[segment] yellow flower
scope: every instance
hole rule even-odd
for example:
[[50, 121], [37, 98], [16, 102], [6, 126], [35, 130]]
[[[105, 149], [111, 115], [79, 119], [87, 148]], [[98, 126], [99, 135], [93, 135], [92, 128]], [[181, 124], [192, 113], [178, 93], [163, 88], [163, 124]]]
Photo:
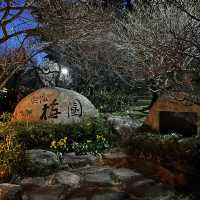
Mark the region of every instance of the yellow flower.
[[86, 126], [87, 124], [87, 126], [91, 126], [92, 123], [91, 122], [87, 122]]
[[57, 148], [55, 139], [54, 141], [51, 142], [51, 144], [50, 148], [54, 148], [55, 150]]
[[58, 146], [63, 146], [65, 143], [63, 139], [62, 139], [58, 141]]
[[64, 143], [67, 143], [67, 137], [64, 137], [63, 141], [64, 139]]
[[55, 140], [51, 142], [52, 147], [53, 146], [56, 146], [56, 141]]
[[96, 138], [98, 140], [105, 140], [105, 138], [101, 135], [97, 135]]
[[96, 137], [97, 139], [101, 139], [103, 137], [101, 135], [97, 135]]

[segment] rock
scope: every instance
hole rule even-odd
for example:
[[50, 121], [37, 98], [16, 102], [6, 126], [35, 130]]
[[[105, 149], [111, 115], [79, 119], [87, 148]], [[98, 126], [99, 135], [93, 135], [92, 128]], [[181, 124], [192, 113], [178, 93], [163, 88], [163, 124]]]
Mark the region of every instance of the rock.
[[[174, 194], [169, 192], [168, 194], [163, 194], [159, 196], [155, 197], [153, 197], [154, 200], [171, 200], [177, 197], [174, 197]], [[183, 200], [184, 200], [186, 199], [180, 198], [178, 199]], [[151, 198], [152, 200], [152, 197], [150, 197]]]
[[82, 177], [86, 177], [88, 175], [95, 174], [101, 172], [109, 172], [107, 173], [111, 174], [112, 168], [108, 166], [104, 166], [92, 165], [86, 165], [88, 166], [83, 166], [85, 167], [71, 169], [71, 172], [75, 173], [81, 176]]
[[74, 91], [60, 88], [42, 88], [32, 93], [26, 97], [21, 100], [16, 107], [15, 110], [12, 121], [35, 122], [47, 122], [59, 124], [67, 124], [78, 123], [89, 118], [94, 118], [98, 116], [98, 112], [94, 106], [87, 98], [80, 94]]
[[22, 200], [22, 190], [20, 185], [11, 184], [5, 183], [1, 184], [0, 185], [0, 200]]
[[122, 126], [127, 126], [131, 128], [134, 128], [135, 126], [132, 119], [128, 116], [111, 116], [113, 115], [107, 117], [109, 118], [107, 119], [110, 125], [117, 130]]
[[[156, 165], [155, 170], [156, 168], [157, 175], [158, 175], [161, 182], [166, 185], [170, 185], [172, 187], [176, 187], [176, 185], [182, 186], [186, 185], [187, 182], [186, 179], [185, 175], [182, 173], [177, 173], [175, 169], [174, 172], [172, 170], [168, 169], [165, 167], [158, 165]], [[184, 170], [184, 168], [183, 170], [181, 164], [177, 163], [174, 162], [173, 165], [174, 168], [181, 172], [181, 171], [183, 172]]]
[[117, 168], [119, 169], [114, 169], [112, 172], [113, 176], [115, 176], [115, 178], [121, 181], [125, 181], [130, 180], [130, 179], [134, 181], [137, 180], [143, 176], [141, 174], [134, 171], [130, 169], [124, 168]]
[[102, 185], [112, 185], [114, 183], [112, 179], [111, 172], [109, 171], [99, 171], [92, 174], [89, 174], [85, 176], [84, 181], [90, 183]]
[[96, 157], [92, 155], [88, 154], [89, 155], [82, 155], [78, 156], [74, 154], [70, 154], [72, 153], [68, 154], [64, 154], [63, 156], [62, 163], [65, 167], [67, 165], [71, 167], [82, 167], [87, 165], [90, 164], [94, 163], [96, 161]]
[[60, 171], [48, 177], [47, 180], [48, 185], [58, 185], [56, 184], [68, 186], [71, 188], [75, 188], [79, 187], [80, 180], [81, 180], [79, 176], [70, 172], [64, 171]]
[[120, 192], [109, 192], [107, 193], [94, 195], [92, 198], [92, 200], [123, 200], [128, 199], [128, 195], [126, 193]]
[[108, 153], [104, 153], [103, 156], [104, 159], [114, 160], [117, 159], [126, 159], [127, 157], [127, 155], [123, 152], [106, 152]]
[[55, 186], [59, 186], [63, 185], [68, 187], [69, 188], [75, 188], [79, 187], [80, 179], [81, 178], [77, 175], [73, 173], [66, 171], [60, 171], [58, 172], [48, 176], [40, 177], [27, 177], [23, 179], [22, 178], [21, 185], [25, 186], [30, 185], [42, 187]]
[[174, 194], [173, 192], [169, 190], [161, 184], [153, 184], [148, 188], [147, 189], [144, 194], [145, 194], [145, 197], [151, 198], [157, 200], [168, 200], [172, 199], [172, 195]]
[[131, 190], [137, 191], [139, 193], [145, 193], [147, 189], [151, 186], [153, 185], [151, 184], [155, 184], [154, 180], [150, 179], [142, 179], [144, 180], [140, 180], [136, 182], [134, 182], [131, 186]]
[[120, 142], [122, 143], [126, 143], [130, 138], [134, 132], [136, 127], [136, 126], [133, 122], [133, 120], [129, 117], [115, 116], [111, 116], [109, 117], [108, 118], [108, 122], [117, 133], [119, 134], [120, 138]]
[[25, 177], [25, 178], [21, 180], [20, 184], [23, 186], [31, 185], [36, 186], [41, 186], [41, 187], [45, 185], [46, 183], [45, 177]]
[[120, 182], [124, 182], [130, 180], [131, 180], [135, 181], [142, 177], [141, 174], [137, 173], [134, 171], [130, 169], [122, 168], [117, 169], [115, 168], [96, 168], [96, 172], [95, 170], [91, 171], [89, 171], [88, 175], [86, 171], [84, 181], [86, 182], [98, 184], [103, 185], [101, 184], [115, 185], [119, 184], [119, 180]]
[[146, 197], [147, 198], [151, 198], [157, 200], [167, 200], [171, 198], [172, 192], [173, 191], [167, 190], [169, 189], [165, 187], [161, 184], [156, 183], [154, 180], [150, 179], [144, 179], [134, 182], [134, 183], [129, 185], [129, 190], [133, 192], [138, 196]]
[[39, 187], [31, 186], [32, 185], [24, 187], [23, 198], [23, 200], [63, 200], [62, 197], [62, 195], [66, 189], [66, 188], [62, 186], [44, 187]]
[[54, 153], [53, 152], [40, 149], [34, 149], [30, 150], [27, 150], [25, 153], [25, 161], [26, 171], [28, 174], [35, 175], [43, 175], [43, 176], [51, 173], [60, 167], [60, 161], [57, 155]]

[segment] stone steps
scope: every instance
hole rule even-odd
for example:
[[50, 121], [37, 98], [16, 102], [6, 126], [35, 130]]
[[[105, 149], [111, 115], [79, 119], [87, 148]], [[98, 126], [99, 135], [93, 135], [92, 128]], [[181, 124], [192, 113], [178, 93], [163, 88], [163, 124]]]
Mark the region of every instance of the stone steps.
[[[89, 155], [85, 156], [77, 156], [74, 154], [67, 154], [69, 155], [64, 155], [63, 164], [59, 171], [53, 173], [47, 176], [33, 177], [26, 177], [19, 181], [18, 183], [21, 188], [23, 194], [21, 200], [92, 200], [144, 200], [147, 198], [154, 200], [171, 200], [170, 197], [173, 192], [159, 183], [142, 175], [142, 174], [132, 169], [126, 168], [118, 168], [110, 166], [101, 166], [94, 157]], [[117, 153], [114, 154], [110, 153], [108, 157], [117, 159]], [[120, 159], [127, 155], [122, 153], [118, 154]], [[0, 199], [3, 200], [9, 200], [7, 199]], [[8, 199], [11, 200], [17, 200], [15, 199]], [[1, 190], [1, 184], [0, 186], [0, 192]]]

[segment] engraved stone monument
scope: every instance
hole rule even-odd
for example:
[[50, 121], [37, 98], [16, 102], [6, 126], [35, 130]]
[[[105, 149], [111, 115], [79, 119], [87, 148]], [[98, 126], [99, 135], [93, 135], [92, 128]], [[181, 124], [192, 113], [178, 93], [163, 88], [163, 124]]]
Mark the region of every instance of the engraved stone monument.
[[78, 123], [88, 118], [93, 118], [97, 117], [98, 113], [96, 109], [92, 103], [88, 99], [82, 95], [74, 91], [60, 88], [42, 88], [32, 93], [21, 100], [16, 107], [14, 113], [12, 121], [36, 122], [47, 122], [60, 124], [59, 123], [65, 124]]

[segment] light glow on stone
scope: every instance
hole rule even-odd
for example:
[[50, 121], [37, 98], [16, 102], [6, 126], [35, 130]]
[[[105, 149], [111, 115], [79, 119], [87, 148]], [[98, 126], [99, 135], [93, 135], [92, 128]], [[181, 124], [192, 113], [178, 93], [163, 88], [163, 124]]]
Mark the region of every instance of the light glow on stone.
[[68, 75], [69, 72], [67, 68], [63, 68], [62, 67], [61, 72], [63, 75]]

